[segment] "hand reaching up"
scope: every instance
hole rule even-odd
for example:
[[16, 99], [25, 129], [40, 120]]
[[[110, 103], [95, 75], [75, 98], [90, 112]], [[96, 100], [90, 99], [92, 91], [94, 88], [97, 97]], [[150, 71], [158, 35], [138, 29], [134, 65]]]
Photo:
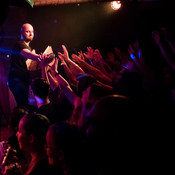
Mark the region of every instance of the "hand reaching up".
[[100, 49], [95, 49], [93, 56], [94, 54], [94, 60], [95, 58], [96, 62], [103, 61], [102, 55], [101, 54], [99, 50]]
[[55, 58], [53, 63], [51, 67], [51, 70], [54, 74], [54, 76], [57, 72], [58, 74], [58, 60], [59, 62], [58, 58]]
[[92, 48], [93, 47], [87, 47], [87, 52], [83, 54], [88, 60], [90, 60], [94, 59], [94, 54], [93, 56], [94, 52]]
[[42, 66], [51, 66], [55, 58], [55, 56], [52, 52], [51, 54], [41, 54], [41, 58], [40, 59]]
[[170, 35], [171, 37], [170, 33], [169, 33], [167, 28], [161, 28], [158, 32], [158, 30], [152, 32], [152, 36], [155, 42], [158, 46], [162, 55], [166, 61], [173, 70], [174, 72], [175, 70], [175, 43], [172, 36], [171, 38]]
[[160, 37], [160, 32], [156, 30], [155, 30], [153, 31], [152, 32], [152, 36], [154, 40], [156, 43], [157, 44], [159, 45], [160, 44], [160, 40], [161, 36]]
[[70, 60], [69, 55], [69, 54], [66, 47], [64, 46], [66, 45], [62, 45], [63, 53], [59, 52], [58, 53], [59, 58], [61, 56], [66, 62], [69, 58]]
[[[149, 77], [153, 74], [152, 73], [145, 59], [142, 54], [139, 44], [140, 43], [136, 40], [133, 45], [129, 45], [128, 51], [132, 60], [133, 60], [134, 65], [135, 64], [137, 71], [139, 71], [142, 75], [146, 76], [150, 76]], [[133, 68], [134, 70], [134, 67]]]
[[71, 56], [73, 61], [77, 63], [78, 64], [80, 64], [81, 60], [80, 54], [79, 56], [75, 54], [72, 54]]

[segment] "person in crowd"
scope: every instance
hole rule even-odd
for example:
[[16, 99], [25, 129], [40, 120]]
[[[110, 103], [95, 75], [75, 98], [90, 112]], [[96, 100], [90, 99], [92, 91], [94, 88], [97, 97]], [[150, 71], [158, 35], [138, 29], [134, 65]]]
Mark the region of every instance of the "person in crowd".
[[[88, 101], [91, 93], [91, 97], [93, 91], [86, 89], [89, 87], [94, 83], [97, 83], [100, 88], [98, 89], [102, 88], [105, 92], [105, 89], [107, 93], [104, 93], [100, 95], [102, 96], [106, 94], [112, 93], [113, 91], [112, 87], [108, 85], [106, 85], [97, 80], [95, 77], [87, 73], [79, 74], [79, 72], [76, 76], [77, 85], [77, 89], [78, 93], [72, 89], [70, 84], [69, 81], [62, 77], [62, 76], [58, 71], [57, 66], [58, 68], [58, 59], [55, 59], [55, 61], [54, 66], [50, 69], [51, 70], [46, 72], [50, 83], [51, 88], [52, 87], [59, 87], [61, 90], [65, 95], [69, 101], [74, 107], [73, 113], [71, 119], [72, 123], [74, 121], [76, 124], [77, 125], [81, 126], [81, 124], [83, 121], [83, 111], [86, 111], [86, 105], [91, 103], [89, 102]], [[69, 56], [66, 48], [64, 45], [63, 50], [64, 54], [60, 53], [59, 52], [59, 57], [60, 57], [63, 62], [65, 57]], [[75, 63], [74, 63], [78, 68], [79, 66], [79, 65]], [[95, 97], [93, 102], [96, 100]], [[70, 69], [69, 72], [71, 72]], [[93, 96], [95, 94], [94, 92]], [[91, 102], [92, 104], [92, 99]]]
[[[142, 166], [138, 166], [139, 155], [143, 156], [141, 152], [140, 153], [142, 142], [144, 139], [141, 128], [143, 128], [143, 123], [141, 119], [138, 115], [138, 112], [133, 108], [134, 104], [128, 97], [114, 94], [116, 95], [108, 95], [101, 98], [97, 100], [87, 114], [87, 122], [84, 126], [84, 133], [86, 136], [85, 148], [87, 149], [87, 165], [92, 172], [89, 174], [99, 174], [104, 175], [111, 174], [126, 174], [128, 173], [137, 174], [137, 168]], [[139, 137], [142, 136], [142, 138]]]
[[123, 62], [124, 59], [120, 59], [122, 58], [121, 54], [122, 55], [120, 50], [119, 49], [115, 47], [116, 48], [111, 48], [107, 49], [107, 50], [104, 54], [104, 60], [105, 62], [111, 70], [110, 71], [112, 76], [112, 72], [120, 73], [119, 72], [121, 71], [124, 60]]
[[45, 150], [46, 137], [46, 133], [50, 125], [50, 122], [47, 117], [41, 114], [35, 113], [29, 113], [31, 114], [27, 114], [22, 117], [19, 123], [18, 130], [16, 134], [18, 140], [19, 146], [19, 148], [23, 151], [25, 156], [26, 156], [27, 163], [25, 164], [26, 168], [20, 166], [23, 166], [19, 164], [18, 160], [16, 160], [14, 155], [6, 161], [4, 175], [7, 175], [12, 173], [12, 171], [14, 175], [16, 171], [17, 174], [33, 175], [36, 174], [52, 174], [50, 167], [49, 167], [47, 158]]
[[42, 114], [48, 117], [51, 123], [53, 123], [66, 120], [70, 117], [73, 110], [73, 107], [65, 97], [59, 98], [59, 100], [57, 100], [57, 102], [52, 101], [50, 97], [50, 93], [51, 89], [49, 84], [46, 79], [42, 78], [37, 78], [32, 80], [31, 86], [34, 96], [35, 99], [38, 107], [37, 112]]
[[[81, 51], [80, 50], [79, 55], [73, 54], [72, 55], [72, 60], [79, 65], [79, 67], [83, 69], [84, 72], [93, 76], [99, 81], [104, 84], [107, 85], [111, 86], [112, 84], [111, 74], [109, 73], [108, 72], [105, 67], [107, 65], [105, 61], [103, 59], [99, 50], [97, 49], [93, 52], [92, 47], [88, 48], [88, 52], [86, 54]], [[85, 61], [87, 60], [83, 57], [85, 56], [89, 61]], [[94, 60], [95, 64], [92, 63], [92, 60]], [[91, 51], [92, 52], [94, 53], [92, 55]]]
[[9, 126], [8, 126], [10, 134], [9, 133], [8, 143], [11, 147], [17, 150], [17, 152], [19, 155], [20, 157], [20, 154], [21, 150], [19, 148], [19, 144], [16, 136], [17, 130], [18, 132], [18, 127], [20, 119], [25, 115], [29, 114], [30, 112], [26, 107], [22, 106], [16, 106], [13, 111], [11, 115], [11, 118]]
[[[8, 136], [7, 140], [0, 141], [3, 146], [3, 148], [1, 150], [3, 154], [1, 154], [2, 159], [6, 155], [3, 155], [4, 150], [8, 148], [6, 147], [11, 147], [13, 149], [17, 152], [16, 155], [20, 163], [25, 162], [25, 159], [22, 150], [19, 149], [19, 144], [17, 139], [16, 134], [18, 130], [19, 121], [24, 115], [29, 114], [29, 110], [26, 107], [22, 106], [16, 106], [13, 110], [11, 114], [9, 123], [8, 128]], [[1, 164], [0, 166], [3, 173], [4, 167], [2, 164], [2, 161], [1, 159]], [[2, 144], [3, 143], [5, 144]]]
[[83, 157], [82, 152], [81, 138], [82, 140], [81, 134], [78, 128], [79, 127], [77, 127], [66, 122], [58, 122], [60, 123], [55, 123], [50, 126], [47, 132], [46, 137], [46, 150], [48, 158], [49, 164], [56, 168], [54, 169], [60, 168], [64, 174], [65, 175], [80, 175], [87, 170], [82, 170], [83, 166], [81, 157]]

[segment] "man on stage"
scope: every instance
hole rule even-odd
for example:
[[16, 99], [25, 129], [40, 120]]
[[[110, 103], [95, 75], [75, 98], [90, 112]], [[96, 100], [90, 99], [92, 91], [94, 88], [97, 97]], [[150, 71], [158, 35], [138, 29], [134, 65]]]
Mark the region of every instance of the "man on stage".
[[21, 37], [19, 41], [17, 41], [14, 47], [13, 53], [10, 59], [10, 69], [8, 83], [9, 81], [9, 87], [13, 94], [15, 98], [17, 105], [24, 106], [28, 107], [28, 103], [29, 85], [29, 70], [28, 72], [29, 65], [31, 60], [40, 61], [41, 57], [41, 55], [34, 52], [33, 53], [31, 46], [30, 48], [30, 44], [34, 37], [34, 30], [32, 25], [28, 23], [26, 23], [22, 25], [21, 30]]

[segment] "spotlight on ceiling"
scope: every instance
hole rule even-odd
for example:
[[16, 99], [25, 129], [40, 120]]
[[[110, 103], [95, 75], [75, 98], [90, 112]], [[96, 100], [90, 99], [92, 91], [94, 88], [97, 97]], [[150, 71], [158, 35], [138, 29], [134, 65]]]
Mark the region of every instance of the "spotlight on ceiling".
[[114, 10], [118, 10], [121, 6], [121, 2], [119, 1], [112, 1], [111, 4], [111, 8]]

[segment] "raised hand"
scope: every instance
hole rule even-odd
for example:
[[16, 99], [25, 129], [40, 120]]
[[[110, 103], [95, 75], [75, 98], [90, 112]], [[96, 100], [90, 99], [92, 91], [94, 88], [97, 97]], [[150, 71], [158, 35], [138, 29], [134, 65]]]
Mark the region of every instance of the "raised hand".
[[152, 32], [152, 36], [155, 42], [158, 46], [162, 55], [169, 65], [173, 70], [174, 72], [175, 70], [175, 45], [174, 41], [171, 36], [170, 38], [170, 33], [169, 33], [167, 28], [161, 28], [161, 30], [159, 31], [154, 31]]
[[99, 61], [103, 61], [102, 55], [101, 54], [99, 50], [100, 49], [95, 49], [94, 53], [93, 56], [94, 54], [94, 59], [98, 62]]
[[51, 72], [52, 70], [54, 74], [58, 72], [58, 60], [59, 62], [58, 58], [55, 58], [53, 63], [51, 67]]
[[[127, 53], [129, 52], [122, 52], [119, 48], [115, 47], [114, 48], [115, 54], [119, 57], [121, 61], [121, 65], [123, 68], [122, 67], [122, 72], [127, 69], [130, 70], [134, 69], [133, 68], [133, 62], [129, 56], [131, 55]], [[115, 61], [114, 59], [113, 61]]]
[[82, 51], [78, 52], [80, 58], [84, 61], [85, 61], [85, 59], [84, 55]]
[[87, 47], [87, 52], [83, 54], [88, 60], [93, 60], [94, 58], [94, 54], [93, 56], [94, 53], [92, 48], [91, 47]]
[[64, 59], [66, 60], [70, 59], [69, 56], [69, 54], [66, 47], [64, 46], [66, 45], [62, 45], [63, 53], [59, 52], [58, 53], [59, 58], [60, 56]]
[[52, 65], [55, 58], [55, 56], [52, 52], [51, 54], [41, 54], [40, 60], [42, 65], [46, 66], [50, 65], [51, 66]]
[[75, 54], [72, 54], [71, 56], [73, 61], [79, 64], [81, 62], [81, 58], [79, 54], [79, 56]]
[[152, 32], [152, 36], [154, 40], [156, 43], [157, 44], [161, 43], [160, 42], [160, 37], [161, 39], [160, 32], [156, 30], [155, 30], [153, 31]]
[[144, 61], [141, 51], [139, 46], [139, 42], [136, 40], [133, 45], [134, 46], [130, 45], [129, 46], [128, 51], [132, 60], [134, 61], [137, 67], [140, 67], [141, 65]]
[[134, 46], [130, 45], [129, 46], [128, 51], [130, 55], [131, 59], [132, 59], [136, 66], [137, 70], [145, 76], [151, 75], [151, 71], [149, 67], [146, 62], [146, 61], [143, 56], [139, 45], [139, 42], [136, 40], [133, 45]]

